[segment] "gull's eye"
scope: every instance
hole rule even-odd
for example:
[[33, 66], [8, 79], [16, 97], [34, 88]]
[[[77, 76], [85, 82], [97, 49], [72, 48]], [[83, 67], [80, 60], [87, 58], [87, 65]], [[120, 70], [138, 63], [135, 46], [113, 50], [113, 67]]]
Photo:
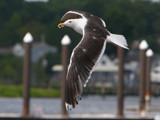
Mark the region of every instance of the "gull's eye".
[[69, 21], [69, 23], [72, 23], [72, 21]]

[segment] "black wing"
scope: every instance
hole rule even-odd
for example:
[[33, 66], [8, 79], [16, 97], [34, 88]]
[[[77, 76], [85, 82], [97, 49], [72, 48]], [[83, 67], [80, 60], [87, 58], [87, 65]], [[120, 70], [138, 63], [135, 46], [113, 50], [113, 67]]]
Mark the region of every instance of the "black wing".
[[[72, 105], [73, 108], [75, 108], [75, 105], [78, 104], [78, 99], [81, 95], [83, 90], [83, 87], [89, 79], [93, 69], [101, 53], [105, 43], [105, 39], [99, 39], [95, 37], [91, 36], [87, 37], [84, 37], [75, 49], [73, 50], [68, 69], [68, 71], [66, 79], [66, 87], [65, 100], [66, 104], [71, 105]], [[67, 108], [68, 110], [68, 107]]]

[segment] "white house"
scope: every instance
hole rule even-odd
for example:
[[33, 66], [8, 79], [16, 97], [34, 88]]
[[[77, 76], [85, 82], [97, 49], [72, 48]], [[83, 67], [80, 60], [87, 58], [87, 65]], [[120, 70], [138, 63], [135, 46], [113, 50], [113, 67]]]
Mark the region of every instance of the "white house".
[[[44, 44], [40, 43], [33, 43], [32, 47], [31, 58], [32, 62], [34, 63], [38, 61], [43, 55], [49, 52], [55, 53], [57, 52], [57, 48], [53, 46], [48, 45], [47, 43], [42, 43]], [[18, 43], [14, 45], [12, 51], [14, 55], [19, 57], [23, 57], [25, 52], [24, 45], [25, 44], [19, 43]]]

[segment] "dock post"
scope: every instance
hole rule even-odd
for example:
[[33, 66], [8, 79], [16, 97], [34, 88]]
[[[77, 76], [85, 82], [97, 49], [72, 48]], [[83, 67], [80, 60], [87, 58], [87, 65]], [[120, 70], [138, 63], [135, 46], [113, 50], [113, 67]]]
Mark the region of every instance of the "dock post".
[[150, 49], [148, 49], [146, 53], [147, 58], [146, 61], [146, 86], [145, 101], [145, 105], [147, 109], [150, 105], [151, 90], [150, 74], [151, 70], [151, 59], [153, 55], [153, 51]]
[[31, 34], [29, 33], [27, 33], [24, 37], [23, 39], [24, 43], [25, 50], [24, 61], [23, 77], [23, 117], [25, 117], [29, 116], [29, 106], [30, 92], [29, 93], [30, 87], [30, 76], [31, 60], [31, 45], [33, 41], [33, 38]]
[[118, 79], [119, 77], [118, 82], [118, 87], [117, 91], [118, 97], [117, 115], [119, 117], [123, 117], [123, 107], [124, 93], [124, 49], [120, 47], [118, 47], [118, 56], [119, 62]]
[[146, 66], [145, 68], [146, 63], [145, 65], [146, 55], [145, 54], [148, 47], [148, 45], [146, 41], [144, 40], [143, 39], [139, 46], [140, 50], [140, 74], [139, 85], [139, 89], [140, 103], [139, 109], [140, 111], [140, 115], [143, 116], [145, 115], [145, 72]]
[[62, 67], [63, 65], [62, 69], [63, 67], [62, 71], [62, 75], [61, 88], [61, 97], [62, 101], [61, 106], [61, 114], [65, 116], [66, 114], [67, 116], [67, 112], [65, 106], [65, 89], [66, 77], [67, 73], [68, 61], [69, 63], [68, 59], [69, 53], [69, 49], [68, 51], [69, 47], [67, 46], [69, 46], [71, 42], [69, 37], [70, 36], [66, 35], [62, 38], [61, 42], [62, 46]]

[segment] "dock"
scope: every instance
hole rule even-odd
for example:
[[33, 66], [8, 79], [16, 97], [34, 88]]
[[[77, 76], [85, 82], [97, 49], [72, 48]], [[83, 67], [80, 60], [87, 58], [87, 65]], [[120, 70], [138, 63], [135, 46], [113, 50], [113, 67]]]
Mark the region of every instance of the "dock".
[[56, 114], [58, 115], [43, 115], [40, 117], [31, 117], [33, 116], [27, 117], [22, 117], [22, 115], [20, 114], [7, 114], [3, 113], [5, 114], [0, 114], [0, 120], [54, 120], [69, 119], [79, 120], [82, 119], [80, 120], [90, 119], [90, 120], [92, 119], [97, 120], [95, 119], [106, 120], [160, 120], [160, 119], [155, 119], [155, 117], [158, 118], [160, 118], [160, 115], [156, 117], [157, 116], [147, 116], [143, 117], [139, 116], [135, 115], [137, 116], [133, 115], [125, 116], [122, 118], [112, 114], [72, 114], [68, 116], [63, 116], [59, 114], [60, 115]]

